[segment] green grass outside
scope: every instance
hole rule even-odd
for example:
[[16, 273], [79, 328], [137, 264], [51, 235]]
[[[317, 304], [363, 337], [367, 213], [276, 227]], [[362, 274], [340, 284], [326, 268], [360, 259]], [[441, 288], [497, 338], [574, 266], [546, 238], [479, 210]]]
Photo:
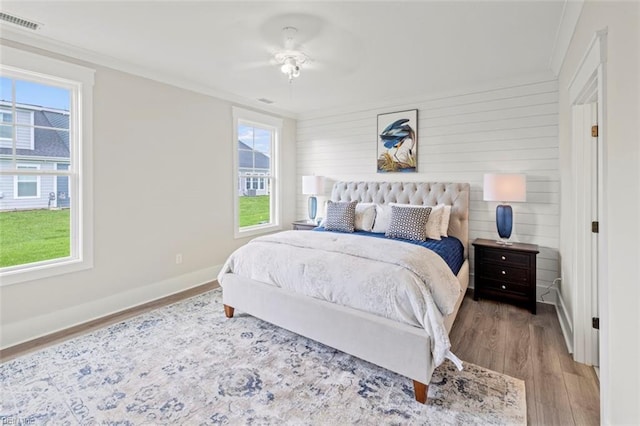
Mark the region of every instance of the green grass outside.
[[43, 210], [0, 212], [0, 267], [13, 266], [70, 256], [70, 218], [68, 209], [58, 210]]
[[257, 225], [263, 223], [268, 223], [270, 220], [270, 195], [265, 195], [263, 196], [243, 196], [239, 197], [239, 217], [240, 227], [243, 227]]

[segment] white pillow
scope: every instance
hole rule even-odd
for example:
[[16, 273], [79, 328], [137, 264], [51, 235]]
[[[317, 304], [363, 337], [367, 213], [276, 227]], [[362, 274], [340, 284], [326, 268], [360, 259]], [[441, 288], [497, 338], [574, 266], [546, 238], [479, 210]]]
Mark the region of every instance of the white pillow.
[[376, 205], [373, 203], [357, 203], [356, 206], [356, 231], [364, 231], [371, 232], [371, 229], [373, 229], [373, 223], [376, 218]]
[[378, 233], [386, 233], [389, 227], [391, 219], [391, 206], [387, 205], [375, 204], [375, 208], [376, 212], [374, 224], [371, 232]]
[[444, 207], [444, 212], [442, 216], [440, 231], [440, 235], [443, 237], [448, 237], [448, 226], [449, 226], [451, 210], [452, 206], [448, 205], [447, 205], [445, 206]]
[[441, 240], [441, 229], [442, 219], [445, 209], [444, 205], [440, 204], [432, 207], [431, 213], [426, 224], [426, 230], [427, 238], [437, 240]]

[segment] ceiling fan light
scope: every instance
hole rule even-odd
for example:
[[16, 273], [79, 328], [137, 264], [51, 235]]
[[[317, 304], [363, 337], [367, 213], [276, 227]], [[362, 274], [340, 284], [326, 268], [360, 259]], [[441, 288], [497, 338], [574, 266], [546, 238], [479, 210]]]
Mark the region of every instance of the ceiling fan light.
[[298, 30], [293, 27], [286, 27], [282, 29], [285, 36], [285, 50], [275, 53], [273, 58], [277, 63], [281, 64], [280, 70], [288, 77], [289, 82], [292, 82], [293, 78], [299, 77], [301, 73], [301, 66], [307, 62], [310, 58], [303, 52], [295, 49], [295, 44], [293, 38]]

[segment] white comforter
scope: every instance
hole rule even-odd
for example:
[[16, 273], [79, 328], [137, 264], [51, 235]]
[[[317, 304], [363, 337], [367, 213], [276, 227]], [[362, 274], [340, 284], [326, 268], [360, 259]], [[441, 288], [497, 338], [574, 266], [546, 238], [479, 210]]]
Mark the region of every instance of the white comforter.
[[224, 288], [224, 274], [231, 273], [341, 305], [376, 314], [389, 319], [424, 328], [432, 338], [432, 353], [436, 367], [446, 357], [458, 361], [449, 351], [450, 345], [447, 333], [443, 323], [443, 316], [452, 313], [461, 289], [458, 281], [442, 258], [430, 250], [416, 245], [390, 240], [369, 238], [357, 235], [323, 232], [287, 231], [257, 238], [235, 251], [223, 266], [218, 279]]

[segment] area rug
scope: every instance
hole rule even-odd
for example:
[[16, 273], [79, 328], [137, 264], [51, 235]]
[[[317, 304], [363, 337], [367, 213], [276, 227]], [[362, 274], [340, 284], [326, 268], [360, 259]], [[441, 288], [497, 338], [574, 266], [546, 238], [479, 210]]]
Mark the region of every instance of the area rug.
[[414, 401], [411, 380], [237, 311], [233, 320], [223, 316], [220, 288], [194, 297], [1, 364], [0, 369], [1, 392], [0, 417], [2, 424], [83, 424], [153, 425], [168, 424], [204, 425], [233, 424], [421, 424], [434, 425], [457, 424], [526, 424], [525, 382], [467, 363], [461, 373], [448, 361], [436, 370], [429, 388], [427, 406]]

